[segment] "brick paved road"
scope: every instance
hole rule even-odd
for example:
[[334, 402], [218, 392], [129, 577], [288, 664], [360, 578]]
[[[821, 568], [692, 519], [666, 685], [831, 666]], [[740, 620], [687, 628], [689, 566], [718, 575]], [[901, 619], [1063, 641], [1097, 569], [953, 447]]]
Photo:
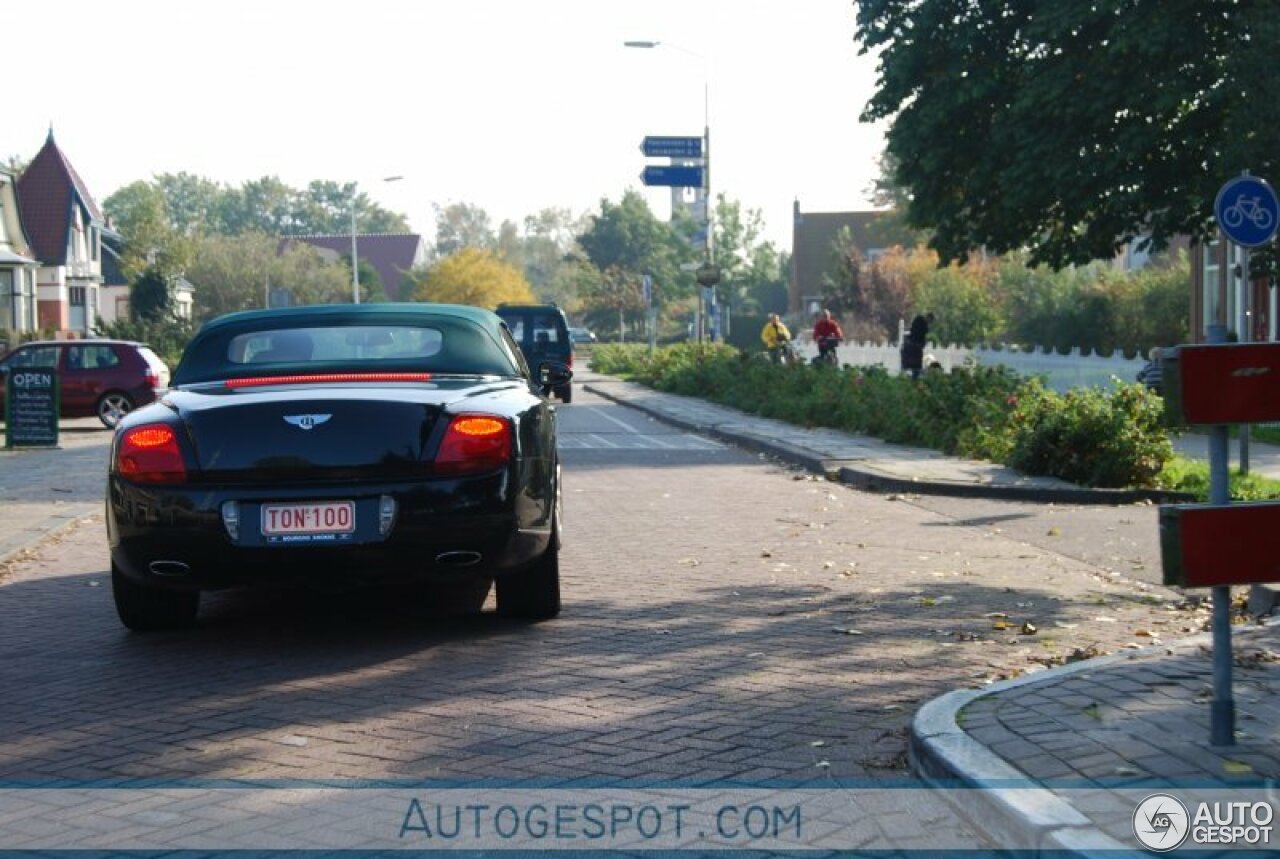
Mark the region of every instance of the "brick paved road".
[[585, 395], [562, 411], [566, 470], [565, 615], [534, 626], [481, 616], [443, 616], [428, 594], [359, 597], [282, 592], [222, 595], [209, 600], [194, 631], [138, 636], [120, 628], [111, 605], [101, 520], [75, 531], [11, 572], [0, 592], [0, 778], [497, 778], [675, 778], [693, 781], [787, 779], [818, 784], [905, 776], [905, 728], [915, 707], [940, 693], [1060, 659], [1077, 647], [1111, 649], [1189, 628], [1197, 620], [1162, 603], [1163, 591], [1115, 580], [1107, 571], [1003, 533], [961, 511], [938, 513], [908, 499], [863, 494], [675, 430]]

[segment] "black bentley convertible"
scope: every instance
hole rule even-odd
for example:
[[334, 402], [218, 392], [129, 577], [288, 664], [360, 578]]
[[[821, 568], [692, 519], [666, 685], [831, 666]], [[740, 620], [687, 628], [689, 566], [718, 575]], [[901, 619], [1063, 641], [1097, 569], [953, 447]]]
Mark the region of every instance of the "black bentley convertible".
[[201, 591], [279, 581], [358, 585], [413, 578], [444, 585], [495, 581], [498, 612], [515, 617], [548, 618], [559, 613], [560, 480], [554, 411], [545, 400], [550, 389], [567, 384], [572, 371], [552, 361], [530, 370], [500, 317], [477, 308], [426, 304], [369, 304], [252, 311], [228, 315], [205, 324], [189, 344], [163, 400], [129, 414], [118, 426], [112, 445], [106, 504], [115, 603], [123, 624], [136, 630], [182, 626], [195, 620]]

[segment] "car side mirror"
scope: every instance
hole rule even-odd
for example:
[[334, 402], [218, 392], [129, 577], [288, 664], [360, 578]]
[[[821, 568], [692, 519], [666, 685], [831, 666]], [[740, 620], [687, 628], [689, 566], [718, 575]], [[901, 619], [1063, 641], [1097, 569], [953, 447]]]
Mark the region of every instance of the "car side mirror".
[[537, 369], [538, 385], [544, 395], [549, 394], [552, 389], [563, 386], [569, 383], [573, 376], [573, 371], [569, 366], [561, 362], [552, 360], [546, 360], [539, 363]]

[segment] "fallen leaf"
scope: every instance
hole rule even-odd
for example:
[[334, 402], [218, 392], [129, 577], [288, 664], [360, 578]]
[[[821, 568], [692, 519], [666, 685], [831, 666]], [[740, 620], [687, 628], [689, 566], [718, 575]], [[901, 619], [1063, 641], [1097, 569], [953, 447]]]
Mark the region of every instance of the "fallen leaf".
[[1033, 635], [1037, 634], [1038, 630], [1036, 626], [1030, 622], [1023, 622], [1021, 629], [1021, 635]]
[[853, 628], [833, 627], [832, 631], [842, 634], [857, 636], [864, 635], [864, 632]]
[[772, 553], [768, 550], [762, 550], [760, 557], [765, 558], [772, 557]]
[[693, 566], [698, 566], [700, 562], [695, 558], [683, 558], [677, 562], [682, 565]]
[[1056, 537], [1061, 536], [1061, 531], [1057, 527], [1053, 527], [1048, 530], [1047, 535], [1052, 537]]
[[825, 741], [819, 740], [810, 742], [810, 747], [822, 747], [826, 745]]
[[1135, 636], [1144, 637], [1149, 637], [1153, 638], [1157, 636], [1151, 630], [1143, 629], [1139, 629], [1134, 632]]
[[1229, 774], [1245, 774], [1252, 773], [1253, 769], [1249, 764], [1232, 760], [1223, 761], [1223, 770]]
[[1005, 630], [1008, 628], [1008, 624], [1004, 619], [999, 619], [993, 622], [992, 627], [995, 630]]

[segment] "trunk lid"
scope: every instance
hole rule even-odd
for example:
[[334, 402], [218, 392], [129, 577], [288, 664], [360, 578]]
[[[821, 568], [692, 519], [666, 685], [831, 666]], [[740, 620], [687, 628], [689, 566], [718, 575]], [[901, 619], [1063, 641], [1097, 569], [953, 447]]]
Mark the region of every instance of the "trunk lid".
[[249, 483], [287, 482], [380, 477], [404, 478], [430, 473], [431, 446], [435, 444], [434, 431], [446, 410], [480, 394], [511, 386], [511, 382], [499, 381], [487, 384], [470, 379], [417, 384], [292, 385], [230, 389], [213, 385], [169, 392], [167, 399], [183, 421], [199, 466], [199, 478]]

